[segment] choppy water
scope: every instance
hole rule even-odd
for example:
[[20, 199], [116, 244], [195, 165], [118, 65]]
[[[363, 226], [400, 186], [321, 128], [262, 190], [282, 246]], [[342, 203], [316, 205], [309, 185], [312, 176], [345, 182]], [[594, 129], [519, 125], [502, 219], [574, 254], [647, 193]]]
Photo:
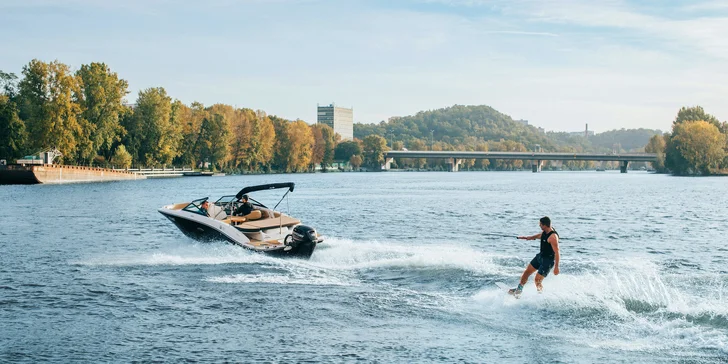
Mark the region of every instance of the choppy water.
[[[728, 357], [728, 226], [728, 178], [677, 178], [639, 173], [520, 173], [394, 173], [287, 175], [192, 178], [78, 185], [0, 187], [4, 210], [0, 217], [0, 362], [250, 361], [507, 362], [725, 362]], [[155, 210], [162, 205], [198, 197], [231, 194], [246, 185], [291, 180], [298, 184], [290, 200], [290, 212], [329, 237], [309, 261], [272, 259], [225, 243], [202, 244], [188, 239]], [[514, 284], [539, 245], [506, 237], [538, 233], [538, 217], [549, 214], [563, 239], [561, 275], [546, 278], [544, 295], [537, 295], [531, 281], [520, 301], [507, 296], [493, 284], [498, 281]]]

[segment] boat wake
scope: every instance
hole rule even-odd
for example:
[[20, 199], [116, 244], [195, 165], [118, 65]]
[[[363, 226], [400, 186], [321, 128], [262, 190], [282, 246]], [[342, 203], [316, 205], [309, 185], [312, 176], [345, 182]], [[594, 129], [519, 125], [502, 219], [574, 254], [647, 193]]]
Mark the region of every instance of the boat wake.
[[266, 273], [262, 274], [240, 274], [210, 277], [205, 280], [212, 283], [251, 284], [255, 284], [259, 283], [268, 284], [295, 285], [337, 286], [349, 286], [355, 284], [350, 281], [342, 278], [322, 275], [288, 274], [281, 274]]
[[176, 265], [180, 266], [191, 265], [249, 264], [257, 264], [275, 262], [277, 259], [251, 252], [229, 244], [221, 243], [194, 243], [194, 244], [166, 247], [156, 252], [148, 253], [117, 255], [112, 257], [102, 256], [71, 263], [80, 265], [93, 266], [157, 266]]
[[587, 272], [569, 274], [567, 262], [562, 268], [563, 274], [546, 279], [544, 293], [538, 295], [531, 279], [520, 300], [514, 299], [495, 287], [482, 290], [473, 295], [473, 303], [467, 306], [476, 310], [485, 321], [495, 318], [508, 320], [509, 325], [520, 325], [522, 329], [527, 331], [534, 320], [548, 321], [549, 332], [587, 346], [626, 350], [682, 350], [689, 354], [695, 347], [728, 354], [728, 300], [725, 289], [726, 279], [718, 276], [686, 276], [674, 274], [664, 274], [664, 269], [650, 261], [625, 259], [621, 261], [580, 262], [593, 268]]
[[[492, 275], [501, 274], [505, 268], [497, 262], [510, 258], [476, 250], [472, 248], [455, 245], [444, 245], [440, 244], [422, 245], [403, 244], [395, 242], [369, 241], [354, 241], [346, 239], [332, 239], [319, 247], [315, 255], [308, 261], [310, 265], [328, 269], [349, 271], [394, 268], [446, 270], [450, 269], [478, 273], [482, 275]], [[517, 270], [514, 266], [512, 272]]]
[[352, 286], [370, 302], [396, 315], [403, 314], [439, 315], [454, 314], [503, 330], [519, 330], [533, 334], [533, 323], [538, 320], [546, 329], [537, 333], [591, 347], [633, 351], [673, 350], [677, 355], [693, 355], [698, 350], [703, 353], [728, 354], [728, 278], [693, 270], [683, 274], [670, 273], [665, 267], [644, 259], [599, 260], [568, 259], [562, 265], [562, 275], [547, 277], [544, 294], [537, 294], [531, 278], [520, 300], [513, 299], [492, 283], [498, 281], [515, 284], [528, 258], [489, 253], [476, 247], [433, 242], [416, 244], [404, 242], [368, 241], [328, 238], [309, 260], [273, 258], [225, 244], [193, 244], [164, 249], [148, 255], [90, 259], [80, 265], [125, 266], [226, 265], [221, 271], [211, 267], [202, 279], [210, 284]]

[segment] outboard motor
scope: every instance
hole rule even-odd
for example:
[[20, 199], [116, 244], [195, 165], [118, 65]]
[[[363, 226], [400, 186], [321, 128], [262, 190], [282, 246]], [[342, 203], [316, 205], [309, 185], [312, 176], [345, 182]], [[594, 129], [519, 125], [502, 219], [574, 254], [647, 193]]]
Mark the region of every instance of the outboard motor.
[[314, 250], [317, 244], [320, 240], [316, 231], [314, 228], [304, 225], [296, 225], [294, 228], [292, 233], [285, 238], [284, 242], [287, 247], [284, 249], [290, 253], [288, 254], [305, 257], [310, 257]]

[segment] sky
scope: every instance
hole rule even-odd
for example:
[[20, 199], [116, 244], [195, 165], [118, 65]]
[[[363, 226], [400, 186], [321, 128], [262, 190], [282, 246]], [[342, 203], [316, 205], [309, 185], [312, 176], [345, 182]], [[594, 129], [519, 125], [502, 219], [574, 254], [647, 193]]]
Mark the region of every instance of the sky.
[[582, 131], [586, 122], [595, 131], [640, 127], [668, 130], [680, 107], [699, 105], [723, 121], [728, 118], [728, 1], [640, 0], [333, 0], [217, 0], [199, 1], [177, 0], [0, 0], [0, 70], [19, 74], [30, 59], [58, 60], [76, 69], [89, 62], [103, 62], [131, 84], [127, 100], [133, 103], [140, 89], [163, 86], [171, 96], [184, 102], [223, 103], [260, 110], [283, 117], [315, 123], [317, 103], [353, 107], [355, 122], [369, 123], [455, 105], [488, 105], [516, 119], [524, 119], [547, 130]]

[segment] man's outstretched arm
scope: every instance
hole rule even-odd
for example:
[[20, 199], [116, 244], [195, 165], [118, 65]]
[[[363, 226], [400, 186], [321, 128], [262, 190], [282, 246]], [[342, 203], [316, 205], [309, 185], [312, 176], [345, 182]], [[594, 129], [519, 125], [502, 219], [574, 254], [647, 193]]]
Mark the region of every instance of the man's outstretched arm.
[[537, 235], [529, 236], [518, 236], [517, 239], [522, 240], [534, 240], [538, 239], [541, 235], [542, 234], [535, 234]]

